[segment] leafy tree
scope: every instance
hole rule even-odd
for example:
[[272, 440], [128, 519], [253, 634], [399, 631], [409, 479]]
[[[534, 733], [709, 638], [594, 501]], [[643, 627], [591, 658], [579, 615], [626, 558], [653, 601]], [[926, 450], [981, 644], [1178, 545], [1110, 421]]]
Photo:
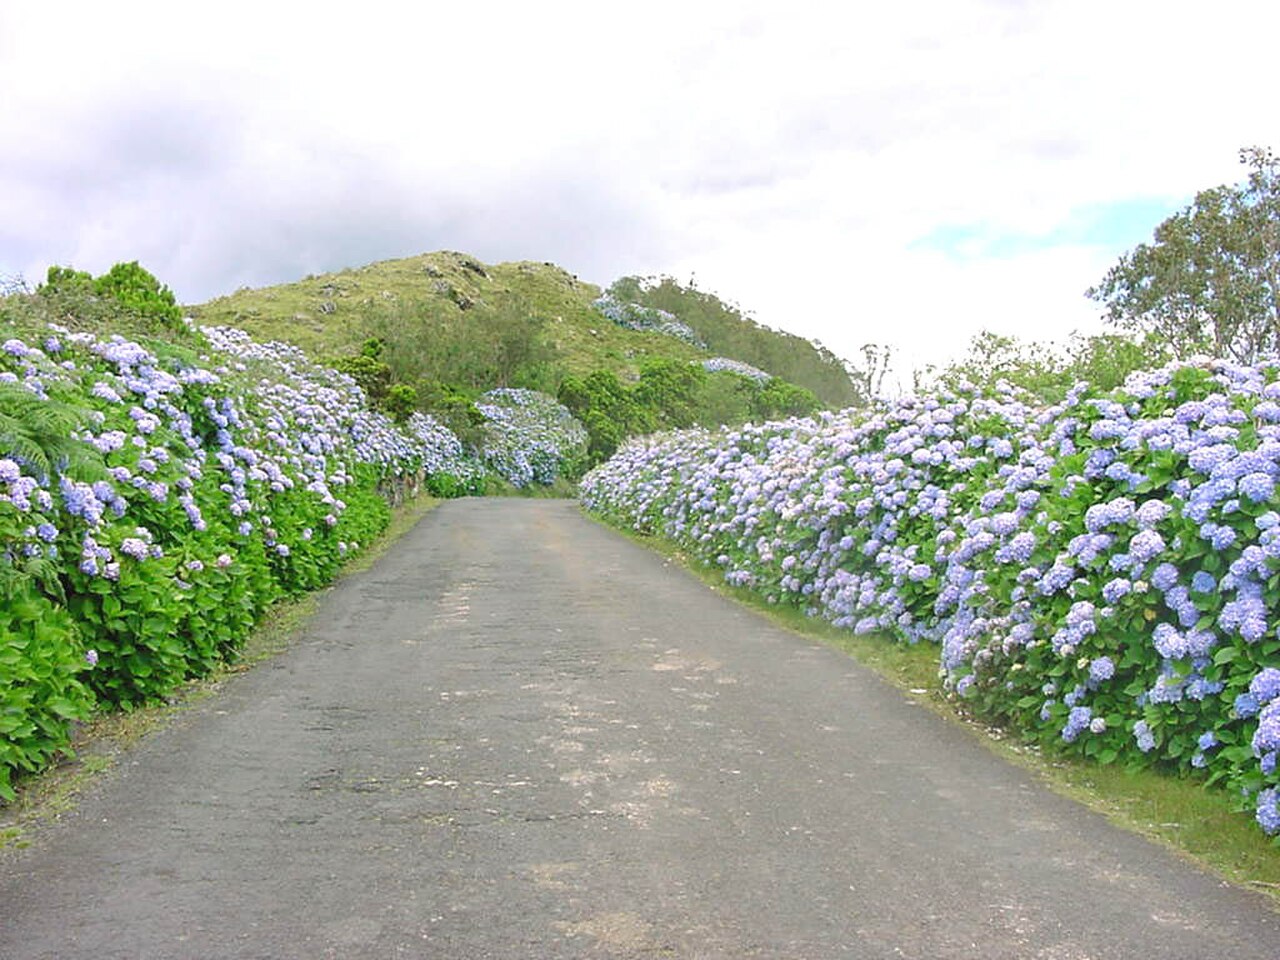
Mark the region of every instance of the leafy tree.
[[388, 390], [384, 405], [387, 411], [397, 423], [404, 424], [416, 409], [418, 397], [416, 389], [408, 384], [399, 383], [391, 386]]
[[380, 358], [390, 365], [394, 380], [413, 384], [423, 380], [438, 381], [475, 394], [500, 386], [519, 387], [553, 392], [559, 379], [553, 365], [558, 355], [545, 336], [546, 319], [536, 314], [527, 301], [517, 294], [503, 291], [491, 297], [492, 302], [477, 300], [465, 311], [450, 308], [442, 312], [439, 299], [425, 298], [420, 300], [371, 306], [364, 318], [364, 327], [378, 334], [385, 346]]
[[171, 290], [135, 261], [127, 263], [117, 263], [107, 272], [94, 281], [95, 290], [99, 295], [110, 297], [132, 312], [159, 320], [165, 326], [177, 326], [181, 320], [182, 313]]
[[78, 293], [89, 295], [94, 294], [94, 283], [92, 275], [87, 272], [76, 270], [70, 267], [63, 267], [56, 265], [52, 265], [48, 268], [46, 282], [37, 286], [37, 293], [41, 294], [60, 293]]
[[88, 272], [55, 265], [49, 267], [45, 282], [37, 287], [36, 293], [46, 299], [63, 301], [72, 311], [80, 303], [96, 298], [144, 319], [154, 321], [166, 329], [179, 329], [182, 313], [171, 290], [136, 261], [116, 263], [108, 272], [94, 279]]
[[739, 424], [749, 421], [758, 414], [756, 399], [760, 390], [760, 385], [748, 378], [724, 371], [708, 372], [705, 384], [700, 391], [698, 407], [698, 423], [705, 426], [725, 424]]
[[656, 409], [639, 402], [636, 393], [621, 382], [612, 371], [598, 370], [582, 378], [571, 376], [562, 381], [557, 398], [587, 429], [589, 435], [588, 462], [594, 464], [610, 458], [625, 437], [651, 432], [659, 427], [659, 418]]
[[386, 401], [392, 382], [392, 371], [389, 365], [373, 356], [362, 352], [358, 354], [335, 358], [331, 364], [333, 368], [352, 377], [364, 391], [371, 404], [379, 407]]
[[1199, 192], [1191, 205], [1157, 225], [1152, 244], [1141, 244], [1128, 253], [1085, 295], [1106, 306], [1106, 319], [1123, 329], [1152, 334], [1169, 344], [1179, 357], [1202, 351], [1248, 363], [1280, 348], [1280, 162], [1269, 149], [1256, 147], [1240, 150], [1240, 160], [1250, 171], [1244, 184], [1217, 187]]
[[635, 389], [634, 396], [637, 403], [652, 410], [660, 425], [673, 428], [690, 427], [696, 422], [700, 392], [706, 383], [707, 373], [700, 365], [668, 358], [649, 358], [641, 366], [639, 382]]
[[1140, 338], [1115, 334], [1101, 334], [1087, 337], [1074, 337], [1068, 346], [1073, 382], [1087, 382], [1102, 390], [1110, 390], [1121, 385], [1129, 374], [1138, 370], [1156, 369], [1175, 358], [1168, 344], [1152, 333]]
[[1074, 384], [1085, 381], [1104, 391], [1119, 386], [1132, 371], [1156, 367], [1173, 358], [1170, 349], [1155, 334], [1139, 338], [1119, 334], [1075, 335], [1065, 344], [1031, 341], [984, 331], [972, 338], [967, 355], [939, 371], [929, 368], [915, 373], [915, 390], [924, 391], [935, 381], [952, 388], [966, 382], [991, 393], [1002, 380], [1021, 389], [1044, 404], [1059, 403]]
[[555, 357], [555, 352], [545, 341], [543, 334], [545, 319], [536, 315], [527, 301], [515, 294], [506, 294], [499, 298], [485, 319], [492, 341], [491, 353], [492, 363], [491, 383], [499, 387], [507, 386], [540, 389], [548, 386], [546, 372]]
[[458, 436], [467, 446], [478, 447], [483, 438], [482, 428], [487, 419], [476, 406], [473, 399], [453, 385], [436, 380], [423, 379], [417, 385], [418, 406], [438, 418]]
[[403, 424], [419, 406], [419, 394], [417, 389], [409, 384], [395, 381], [392, 367], [382, 359], [385, 345], [381, 338], [374, 337], [364, 340], [358, 353], [333, 359], [330, 364], [335, 369], [352, 377], [364, 391], [371, 405]]
[[1073, 383], [1070, 361], [1061, 348], [1050, 343], [1028, 341], [983, 330], [971, 339], [967, 355], [937, 372], [930, 369], [916, 375], [916, 386], [919, 391], [927, 380], [933, 379], [950, 388], [966, 383], [990, 390], [1003, 380], [1049, 402], [1061, 399]]
[[812, 414], [821, 408], [821, 403], [811, 391], [775, 377], [762, 385], [755, 399], [754, 410], [756, 415], [765, 420]]

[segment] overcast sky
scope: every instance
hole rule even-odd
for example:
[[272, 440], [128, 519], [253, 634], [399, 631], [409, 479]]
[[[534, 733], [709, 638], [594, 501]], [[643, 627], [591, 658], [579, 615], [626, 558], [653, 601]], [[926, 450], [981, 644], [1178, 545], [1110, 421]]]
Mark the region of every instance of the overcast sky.
[[1280, 148], [1275, 41], [1280, 32], [1280, 2], [921, 0], [917, 2], [669, 2], [309, 3], [0, 3], [0, 273], [39, 281], [51, 262], [101, 272], [117, 261], [138, 259], [189, 304], [235, 290], [437, 249], [465, 250], [485, 261], [550, 260], [601, 286], [624, 274], [668, 274], [737, 303], [762, 323], [817, 339], [845, 357], [869, 341], [893, 346], [904, 369], [957, 356], [979, 329], [1045, 339], [1101, 329], [1098, 311], [1082, 294], [1118, 257], [1203, 188], [1243, 179], [1237, 149], [1254, 144]]

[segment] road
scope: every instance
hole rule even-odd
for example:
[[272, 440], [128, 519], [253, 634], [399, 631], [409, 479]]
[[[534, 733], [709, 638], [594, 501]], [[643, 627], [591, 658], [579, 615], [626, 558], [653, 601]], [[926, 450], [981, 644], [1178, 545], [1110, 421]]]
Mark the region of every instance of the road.
[[1280, 917], [1259, 894], [1228, 886], [1043, 787], [986, 750], [970, 733], [920, 707], [836, 651], [768, 624], [656, 555], [585, 519], [565, 500], [466, 499], [442, 504], [368, 571], [343, 579], [284, 653], [232, 680], [132, 749], [64, 819], [0, 860], [0, 956], [8, 960], [188, 958], [870, 958], [1102, 960], [1106, 958], [1275, 958], [1280, 955]]

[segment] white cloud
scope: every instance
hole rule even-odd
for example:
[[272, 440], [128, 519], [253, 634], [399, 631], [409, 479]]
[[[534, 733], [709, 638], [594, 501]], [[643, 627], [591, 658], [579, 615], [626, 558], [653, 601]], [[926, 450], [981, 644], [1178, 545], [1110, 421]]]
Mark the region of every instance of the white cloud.
[[[1096, 311], [1081, 294], [1133, 239], [1068, 235], [1083, 213], [1146, 201], [1176, 209], [1198, 189], [1240, 178], [1234, 151], [1253, 142], [1280, 146], [1280, 117], [1272, 108], [1272, 40], [1280, 26], [1280, 7], [1262, 0], [1200, 4], [1159, 2], [942, 2], [890, 5], [789, 2], [648, 3], [627, 14], [609, 3], [548, 3], [293, 5], [227, 3], [196, 9], [172, 4], [9, 6], [0, 13], [0, 88], [6, 91], [6, 123], [0, 131], [0, 273], [23, 269], [34, 280], [51, 261], [97, 270], [136, 256], [187, 299], [438, 247], [466, 249], [485, 259], [547, 258], [602, 284], [623, 273], [673, 273], [743, 304], [762, 322], [817, 338], [847, 356], [869, 339], [893, 344], [908, 362], [942, 362], [982, 327], [1037, 336], [1096, 325]], [[948, 229], [981, 230], [984, 236], [1049, 238], [1041, 245], [950, 254], [920, 241]]]

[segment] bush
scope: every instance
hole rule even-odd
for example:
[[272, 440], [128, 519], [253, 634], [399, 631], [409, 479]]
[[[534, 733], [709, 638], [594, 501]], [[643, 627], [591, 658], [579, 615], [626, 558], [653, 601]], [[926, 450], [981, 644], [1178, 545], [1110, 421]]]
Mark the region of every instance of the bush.
[[45, 283], [37, 287], [37, 294], [53, 299], [60, 299], [72, 304], [92, 296], [110, 301], [114, 309], [127, 311], [138, 317], [155, 321], [162, 327], [176, 329], [180, 325], [182, 313], [171, 290], [159, 282], [156, 277], [134, 261], [115, 264], [108, 272], [95, 279], [87, 273], [67, 267], [50, 266]]
[[26, 581], [4, 592], [0, 606], [0, 797], [11, 800], [14, 796], [12, 777], [15, 772], [38, 770], [68, 746], [70, 721], [87, 719], [93, 707], [93, 698], [80, 676], [90, 665], [79, 628], [65, 609], [39, 593], [32, 582]]
[[534, 391], [518, 389], [497, 389], [485, 394], [476, 407], [485, 417], [483, 452], [486, 461], [493, 470], [518, 489], [534, 484], [549, 485], [559, 477], [580, 469], [587, 447], [587, 432], [568, 410], [551, 396]]
[[[463, 492], [483, 484], [485, 472], [446, 428], [428, 416], [412, 412], [401, 427], [371, 408], [353, 379], [311, 363], [299, 350], [277, 344], [256, 344], [242, 332], [211, 327], [182, 337], [205, 344], [205, 356], [49, 325], [32, 337], [36, 324], [26, 317], [24, 338], [11, 327], [0, 351], [0, 591], [6, 599], [0, 610], [0, 795], [12, 796], [12, 774], [37, 768], [67, 746], [69, 720], [85, 717], [95, 704], [127, 707], [167, 697], [177, 684], [235, 656], [256, 620], [276, 598], [318, 588], [386, 525], [390, 510], [383, 496], [424, 482], [438, 492]], [[65, 289], [84, 286], [84, 276], [53, 272], [50, 279]], [[130, 272], [119, 270], [114, 277], [126, 289]]]
[[115, 300], [123, 308], [144, 317], [154, 318], [169, 327], [176, 327], [181, 321], [181, 311], [171, 290], [136, 262], [117, 263], [105, 274], [94, 281], [95, 293]]
[[1101, 762], [1152, 765], [1218, 782], [1249, 801], [1267, 833], [1280, 833], [1280, 630], [1280, 515], [1273, 509], [1280, 472], [1280, 362], [1240, 367], [1216, 362], [1134, 374], [1112, 393], [1077, 385], [1056, 407], [1037, 408], [1010, 388], [988, 397], [964, 385], [859, 414], [850, 412], [757, 425], [718, 435], [694, 430], [632, 443], [582, 480], [582, 497], [589, 508], [620, 525], [659, 533], [725, 570], [726, 579], [854, 630], [938, 643], [945, 686], [979, 715], [1008, 725], [1047, 749], [1079, 754]]

